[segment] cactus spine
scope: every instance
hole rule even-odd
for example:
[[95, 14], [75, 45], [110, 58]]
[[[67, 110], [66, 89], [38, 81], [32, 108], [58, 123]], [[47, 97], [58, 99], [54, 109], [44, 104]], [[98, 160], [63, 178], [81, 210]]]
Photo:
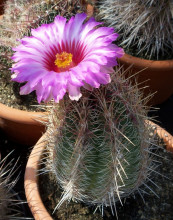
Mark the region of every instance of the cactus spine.
[[[14, 178], [13, 179], [15, 172], [16, 174], [16, 167], [17, 161], [14, 165], [14, 160], [11, 160], [11, 161], [7, 163], [7, 160], [8, 156], [12, 153], [10, 153], [2, 160], [0, 160], [0, 220], [4, 220], [21, 219], [25, 219], [23, 218], [22, 217], [23, 213], [20, 211], [19, 206], [20, 202], [22, 205], [22, 201], [19, 201], [17, 197], [17, 192], [16, 194], [13, 190], [13, 188], [16, 183], [18, 179], [18, 176]], [[13, 168], [12, 166], [13, 163]]]
[[98, 15], [98, 19], [101, 19], [110, 26], [114, 27], [116, 31], [120, 34], [120, 43], [129, 53], [133, 51], [130, 50], [134, 48], [136, 55], [141, 56], [148, 59], [165, 59], [165, 56], [168, 60], [170, 55], [173, 51], [173, 42], [172, 38], [173, 30], [173, 23], [172, 19], [173, 15], [173, 5], [171, 0], [135, 0], [132, 1], [128, 0], [102, 0], [98, 2], [98, 8], [100, 9], [100, 13]]
[[66, 200], [75, 200], [99, 206], [99, 207], [110, 206], [114, 215], [116, 212], [116, 202], [138, 190], [140, 194], [140, 187], [144, 182], [148, 180], [148, 176], [151, 171], [152, 163], [149, 151], [150, 150], [149, 137], [149, 131], [144, 122], [146, 118], [146, 112], [141, 103], [141, 99], [136, 87], [129, 86], [126, 80], [120, 74], [121, 70], [117, 70], [113, 77], [111, 83], [91, 92], [83, 91], [83, 97], [77, 102], [71, 101], [67, 98], [58, 105], [53, 108], [48, 129], [50, 133], [48, 147], [49, 151], [53, 145], [52, 156], [52, 169], [56, 176], [58, 182], [64, 190], [62, 198], [60, 202], [57, 206], [58, 207]]

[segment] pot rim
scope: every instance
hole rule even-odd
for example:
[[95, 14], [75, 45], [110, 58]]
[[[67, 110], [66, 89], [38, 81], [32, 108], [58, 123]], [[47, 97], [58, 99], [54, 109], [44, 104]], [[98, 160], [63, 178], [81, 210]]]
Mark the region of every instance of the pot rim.
[[44, 131], [45, 133], [45, 125], [47, 121], [48, 112], [30, 112], [13, 108], [12, 108], [0, 103], [0, 129], [2, 129], [10, 139], [17, 143], [21, 145], [33, 146], [38, 140], [41, 136]]
[[[137, 57], [129, 54], [127, 53], [125, 53], [124, 56], [118, 59], [120, 60], [128, 62], [130, 61], [130, 64], [132, 59], [133, 59], [133, 61], [136, 65], [143, 66], [145, 68], [147, 66], [149, 66], [157, 69], [164, 68], [173, 69], [173, 59], [165, 60], [150, 60], [142, 58]], [[86, 10], [89, 17], [90, 17], [94, 15], [94, 5], [88, 4], [87, 3]], [[94, 0], [94, 4], [96, 1], [98, 0]]]
[[162, 139], [166, 146], [166, 150], [173, 153], [173, 136], [163, 128], [155, 123], [149, 120], [146, 120], [146, 124], [150, 125], [153, 129], [155, 134], [157, 134], [158, 135], [160, 139]]
[[[38, 184], [38, 178], [37, 171], [39, 167], [40, 158], [45, 146], [46, 142], [46, 138], [48, 134], [48, 131], [46, 131], [33, 148], [33, 149], [29, 157], [28, 162], [26, 166], [25, 176], [24, 183], [26, 196], [28, 204], [35, 219], [35, 220], [39, 220], [43, 219], [48, 220], [53, 220], [51, 216], [49, 214], [44, 205], [40, 196]], [[146, 119], [146, 124], [152, 126], [157, 134], [159, 135], [159, 137], [163, 139], [166, 144], [169, 144], [166, 147], [167, 150], [173, 153], [173, 136], [166, 131], [158, 125], [151, 121], [147, 120]]]
[[143, 68], [149, 67], [157, 70], [164, 69], [168, 69], [173, 70], [173, 59], [171, 60], [148, 60], [146, 59], [133, 56], [126, 53], [120, 58], [119, 59], [119, 60], [125, 62], [129, 63], [133, 63], [137, 66], [139, 66]]
[[53, 219], [49, 214], [47, 210], [44, 205], [40, 196], [38, 184], [38, 178], [37, 171], [39, 168], [39, 164], [41, 157], [43, 151], [46, 143], [47, 143], [46, 140], [47, 132], [45, 132], [42, 137], [41, 137], [33, 148], [28, 160], [26, 167], [24, 181], [25, 192], [27, 201], [35, 220], [39, 220], [43, 219], [48, 220], [53, 220]]
[[[19, 123], [29, 124], [33, 124], [37, 125], [41, 123], [37, 120], [40, 118], [44, 118], [42, 117], [47, 115], [47, 113], [45, 112], [36, 112], [30, 111], [32, 112], [17, 109], [15, 108], [9, 107], [4, 104], [0, 103], [0, 119], [3, 119], [13, 121]], [[1, 128], [1, 124], [0, 126]]]

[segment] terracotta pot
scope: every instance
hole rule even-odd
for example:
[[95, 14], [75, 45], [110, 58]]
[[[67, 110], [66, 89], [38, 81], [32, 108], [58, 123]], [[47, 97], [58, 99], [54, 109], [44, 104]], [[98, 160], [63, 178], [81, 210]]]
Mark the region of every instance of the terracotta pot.
[[[10, 139], [11, 139], [15, 142], [20, 143], [18, 144], [30, 146], [35, 144], [45, 130], [45, 126], [40, 122], [37, 120], [43, 120], [43, 116], [45, 116], [45, 113], [39, 112], [28, 112], [11, 108], [4, 105], [0, 103], [0, 129], [3, 129]], [[3, 11], [4, 13], [3, 7], [6, 0], [0, 0], [0, 19], [2, 19]]]
[[27, 145], [30, 146], [35, 144], [45, 130], [45, 126], [41, 123], [41, 121], [45, 121], [45, 117], [47, 113], [39, 112], [28, 112], [8, 107], [0, 103], [0, 128], [4, 130], [4, 131], [8, 136], [9, 138], [18, 143], [23, 145]]
[[154, 130], [160, 138], [161, 139], [162, 139], [166, 147], [166, 150], [173, 153], [173, 136], [164, 129], [162, 128], [158, 125], [151, 121], [146, 120], [148, 121], [147, 122]]
[[119, 63], [124, 66], [125, 69], [129, 68], [132, 65], [130, 73], [128, 72], [127, 76], [132, 75], [138, 72], [140, 72], [134, 76], [136, 77], [131, 77], [132, 81], [137, 80], [138, 83], [140, 83], [139, 88], [143, 87], [148, 86], [148, 87], [144, 89], [144, 95], [145, 97], [152, 93], [156, 92], [150, 102], [151, 105], [155, 105], [160, 104], [167, 100], [173, 93], [173, 60], [155, 61], [151, 60], [147, 60], [139, 58], [126, 54], [121, 58], [119, 59]]
[[[46, 144], [46, 139], [47, 133], [45, 133], [40, 139], [34, 147], [29, 158], [26, 168], [25, 177], [25, 190], [27, 201], [35, 220], [43, 220], [41, 219], [49, 220], [53, 220], [53, 219], [49, 214], [46, 209], [42, 201], [39, 193], [38, 180], [37, 170], [39, 169], [40, 160]], [[173, 137], [161, 127], [150, 121], [146, 121], [146, 123], [153, 127], [154, 127], [155, 131], [159, 136], [159, 137], [163, 139], [166, 145], [166, 149], [169, 151], [173, 152]]]
[[39, 165], [42, 154], [43, 150], [44, 152], [46, 142], [45, 139], [47, 134], [45, 133], [39, 140], [33, 149], [28, 160], [27, 166], [26, 167], [24, 184], [25, 188], [26, 197], [30, 208], [32, 213], [35, 220], [53, 220], [53, 219], [49, 214], [46, 209], [41, 199], [39, 191], [38, 183], [38, 179], [37, 170], [39, 169]]
[[[3, 129], [10, 139], [22, 145], [26, 145], [30, 146], [35, 144], [45, 130], [45, 126], [38, 120], [46, 120], [42, 118], [45, 116], [45, 113], [39, 112], [28, 112], [11, 108], [4, 105], [0, 103], [0, 128]], [[90, 17], [90, 13], [93, 14], [93, 8], [90, 4], [86, 4], [86, 11]], [[0, 0], [0, 6], [5, 2], [5, 0]], [[1, 13], [3, 13], [3, 10], [1, 10]], [[0, 10], [2, 8], [4, 7], [0, 7]]]
[[[143, 91], [144, 93], [144, 97], [145, 97], [151, 94], [155, 93], [154, 95], [148, 103], [150, 105], [155, 105], [160, 104], [167, 100], [173, 93], [173, 60], [156, 61], [152, 60], [147, 60], [139, 58], [126, 54], [121, 58], [119, 59], [119, 63], [124, 66], [125, 71], [127, 69], [131, 66], [131, 67], [130, 71], [127, 71], [127, 77], [134, 75], [135, 75], [135, 77], [131, 77], [132, 82], [137, 81], [138, 85], [139, 83], [139, 88], [146, 87]], [[94, 14], [94, 6], [88, 4], [86, 7], [88, 15], [91, 16]], [[92, 2], [94, 3], [97, 1], [95, 0]], [[136, 75], [134, 74], [139, 73]]]

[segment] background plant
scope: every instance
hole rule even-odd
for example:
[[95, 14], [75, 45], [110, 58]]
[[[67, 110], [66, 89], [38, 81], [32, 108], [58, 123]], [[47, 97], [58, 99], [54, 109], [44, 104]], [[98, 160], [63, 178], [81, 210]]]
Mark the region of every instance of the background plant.
[[145, 190], [140, 190], [140, 186], [144, 185], [144, 189], [148, 189], [147, 182], [152, 180], [151, 173], [155, 166], [151, 157], [150, 149], [153, 148], [152, 144], [153, 140], [149, 135], [151, 131], [145, 123], [147, 112], [144, 106], [144, 100], [141, 100], [141, 95], [136, 86], [131, 86], [128, 81], [124, 79], [122, 70], [117, 70], [112, 77], [112, 82], [109, 84], [93, 91], [94, 92], [83, 91], [83, 96], [78, 102], [74, 102], [66, 97], [59, 104], [54, 106], [50, 115], [48, 129], [49, 132], [47, 150], [49, 154], [47, 157], [46, 164], [50, 164], [51, 170], [55, 175], [58, 183], [62, 187], [63, 191], [62, 198], [56, 208], [60, 206], [63, 202], [73, 200], [95, 205], [101, 208], [103, 215], [104, 206], [110, 206], [113, 214], [117, 214], [116, 207], [116, 201], [123, 203], [122, 198], [137, 192], [142, 196]]
[[[7, 85], [12, 92], [11, 97], [16, 96], [19, 103], [23, 103], [23, 99], [19, 96], [19, 86], [11, 82], [11, 72], [9, 69], [12, 65], [11, 57], [13, 53], [12, 48], [16, 46], [21, 43], [17, 40], [25, 36], [30, 36], [31, 28], [35, 28], [39, 26], [44, 23], [51, 23], [56, 15], [61, 15], [67, 18], [67, 19], [74, 15], [79, 11], [83, 10], [79, 1], [80, 0], [21, 0], [15, 1], [17, 0], [8, 0], [3, 2], [4, 6], [4, 12], [3, 17], [0, 21], [0, 80], [1, 78], [0, 85], [2, 88], [2, 94], [5, 96], [3, 87], [6, 91]], [[32, 96], [26, 100], [33, 100], [33, 96]], [[17, 102], [15, 100], [10, 102]], [[14, 92], [14, 87], [16, 88]]]
[[26, 36], [30, 35], [31, 28], [35, 28], [39, 26], [44, 23], [49, 23], [53, 22], [54, 18], [58, 14], [68, 18], [77, 13], [80, 8], [80, 4], [78, 0], [73, 1], [69, 0], [61, 1], [63, 0], [42, 0], [44, 1], [36, 0], [22, 0], [17, 1], [13, 0], [7, 0], [5, 6], [3, 18], [0, 24], [1, 26], [0, 41], [2, 45], [11, 46], [15, 47], [18, 43], [16, 40], [21, 38], [26, 35]]
[[1, 56], [0, 61], [1, 63], [0, 70], [5, 71], [3, 70], [8, 68], [11, 64], [10, 58], [12, 55], [12, 47], [16, 47], [19, 43], [18, 39], [20, 39], [24, 36], [30, 36], [31, 28], [35, 28], [39, 26], [44, 23], [51, 23], [56, 15], [61, 15], [67, 18], [69, 18], [75, 14], [79, 11], [82, 10], [80, 6], [79, 0], [50, 0], [18, 0], [20, 1], [12, 0], [7, 0], [4, 5], [4, 12], [3, 17], [0, 21], [0, 52]]
[[[1, 158], [0, 161], [0, 220], [4, 220], [21, 219], [26, 219], [24, 216], [23, 210], [19, 207], [22, 206], [22, 202], [15, 191], [13, 189], [15, 185], [18, 180], [19, 175], [15, 176], [17, 170], [16, 165], [17, 165], [17, 161], [15, 162], [13, 158], [10, 162], [8, 162], [8, 158], [11, 153], [10, 153], [2, 160]], [[26, 218], [29, 219], [31, 218]]]
[[167, 59], [172, 58], [173, 50], [173, 41], [172, 37], [173, 31], [173, 21], [172, 16], [173, 8], [173, 4], [172, 0], [132, 0], [100, 0], [97, 5], [100, 11], [97, 18], [102, 20], [110, 26], [114, 27], [116, 32], [120, 33], [120, 45], [123, 46], [128, 53], [134, 53], [141, 57], [144, 57], [148, 59]]

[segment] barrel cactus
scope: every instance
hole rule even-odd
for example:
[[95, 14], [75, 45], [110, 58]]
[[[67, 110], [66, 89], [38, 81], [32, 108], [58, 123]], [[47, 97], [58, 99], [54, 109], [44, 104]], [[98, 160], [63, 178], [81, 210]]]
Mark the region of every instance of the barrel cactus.
[[57, 209], [65, 200], [73, 200], [95, 205], [102, 208], [103, 211], [104, 206], [110, 206], [113, 214], [117, 214], [116, 207], [116, 201], [122, 202], [122, 198], [134, 193], [138, 191], [141, 196], [143, 191], [139, 189], [142, 184], [147, 188], [146, 182], [150, 180], [149, 176], [151, 172], [153, 164], [150, 152], [151, 142], [153, 141], [149, 135], [151, 131], [146, 125], [146, 110], [142, 104], [141, 96], [136, 87], [130, 85], [122, 76], [122, 70], [117, 70], [112, 76], [112, 83], [94, 90], [91, 92], [83, 91], [83, 97], [77, 102], [72, 101], [66, 97], [59, 104], [54, 106], [50, 115], [48, 128], [49, 134], [47, 147], [49, 154], [48, 161], [51, 162], [51, 168], [57, 179], [58, 184], [63, 188], [63, 195], [61, 200], [57, 206]]
[[94, 18], [87, 19], [86, 13], [81, 13], [72, 18], [67, 22], [65, 18], [60, 16], [55, 17], [54, 23], [40, 26], [40, 27], [31, 31], [32, 37], [26, 37], [21, 40], [21, 45], [14, 49], [15, 52], [12, 58], [14, 63], [11, 69], [13, 73], [12, 80], [19, 82], [27, 82], [20, 90], [20, 94], [27, 94], [36, 90], [37, 98], [38, 102], [49, 102], [53, 100], [56, 104], [52, 109], [48, 126], [49, 135], [47, 148], [49, 153], [47, 162], [51, 162], [51, 168], [57, 178], [58, 182], [64, 190], [62, 198], [57, 207], [58, 207], [66, 200], [75, 200], [84, 202], [102, 207], [107, 206], [111, 206], [113, 214], [116, 207], [116, 201], [138, 190], [141, 194], [139, 186], [147, 180], [152, 168], [152, 161], [150, 157], [149, 131], [144, 121], [147, 117], [145, 107], [139, 92], [135, 86], [130, 85], [128, 81], [123, 78], [124, 71], [121, 68], [114, 72], [114, 67], [118, 65], [117, 59], [123, 56], [123, 50], [113, 43], [117, 39], [118, 35], [113, 28], [103, 26], [100, 22], [96, 22]]
[[99, 9], [98, 19], [102, 20], [115, 29], [120, 35], [120, 43], [128, 53], [132, 53], [134, 49], [136, 55], [149, 59], [172, 59], [171, 55], [173, 51], [173, 42], [172, 38], [173, 30], [173, 23], [172, 19], [173, 15], [173, 0], [132, 0], [101, 0], [96, 2]]

